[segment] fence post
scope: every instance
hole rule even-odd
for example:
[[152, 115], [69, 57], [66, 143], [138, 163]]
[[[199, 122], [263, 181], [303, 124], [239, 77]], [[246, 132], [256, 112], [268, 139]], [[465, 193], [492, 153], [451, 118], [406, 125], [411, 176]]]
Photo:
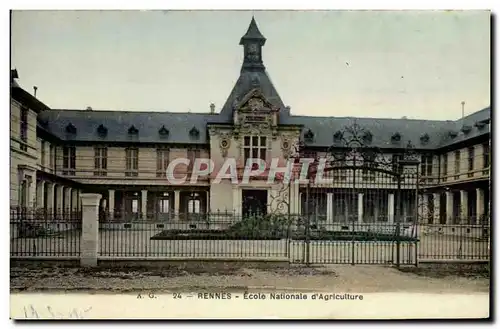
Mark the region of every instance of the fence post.
[[82, 230], [80, 248], [81, 250], [80, 265], [84, 267], [93, 267], [97, 266], [98, 237], [99, 225], [98, 217], [99, 215], [99, 203], [102, 197], [100, 194], [81, 194], [82, 214]]

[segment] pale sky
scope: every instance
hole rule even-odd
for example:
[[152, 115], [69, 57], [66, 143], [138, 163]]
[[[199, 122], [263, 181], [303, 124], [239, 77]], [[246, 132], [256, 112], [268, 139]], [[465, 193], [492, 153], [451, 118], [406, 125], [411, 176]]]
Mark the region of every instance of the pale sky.
[[209, 112], [209, 103], [214, 102], [219, 112], [238, 77], [243, 55], [239, 40], [246, 31], [253, 13], [261, 33], [268, 39], [262, 54], [268, 73], [283, 101], [295, 115], [415, 118], [454, 120], [461, 116], [461, 101], [465, 101], [465, 115], [490, 105], [490, 12], [450, 12], [296, 11], [17, 11], [12, 14], [11, 68], [17, 68], [20, 76], [19, 84], [31, 93], [34, 85], [38, 86], [37, 97], [49, 106], [58, 109], [84, 109], [89, 106], [96, 110], [162, 111], [179, 112]]

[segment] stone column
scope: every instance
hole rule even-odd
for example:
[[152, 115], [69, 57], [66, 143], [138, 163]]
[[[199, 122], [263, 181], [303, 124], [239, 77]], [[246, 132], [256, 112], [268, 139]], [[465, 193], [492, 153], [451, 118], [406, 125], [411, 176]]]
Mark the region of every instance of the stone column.
[[210, 191], [207, 191], [206, 194], [206, 199], [205, 214], [210, 214], [211, 210], [210, 209]]
[[146, 221], [147, 219], [147, 190], [142, 190], [141, 193], [141, 204], [142, 220]]
[[461, 190], [460, 193], [460, 211], [461, 209], [460, 218], [460, 223], [463, 224], [467, 224], [469, 223], [468, 218], [468, 192], [464, 190]]
[[63, 194], [63, 186], [61, 185], [56, 185], [55, 191], [56, 197], [56, 214], [59, 215], [62, 213]]
[[476, 191], [476, 217], [475, 224], [480, 224], [480, 221], [482, 217], [485, 213], [484, 196], [484, 190], [479, 188], [477, 188]]
[[41, 181], [37, 181], [36, 197], [37, 199], [36, 206], [37, 210], [40, 209], [42, 209], [44, 206], [44, 193], [45, 183], [42, 179]]
[[71, 211], [73, 212], [77, 212], [78, 210], [78, 191], [75, 189], [72, 190], [71, 199], [72, 199], [71, 204]]
[[358, 193], [358, 223], [363, 223], [363, 217], [364, 213], [363, 204], [363, 193]]
[[395, 207], [394, 200], [394, 195], [395, 194], [391, 193], [389, 194], [388, 195], [388, 222], [389, 224], [393, 224], [394, 222], [394, 212], [395, 210], [394, 205]]
[[99, 194], [81, 194], [81, 200], [83, 209], [82, 216], [82, 227], [80, 248], [81, 252], [80, 265], [86, 267], [93, 267], [97, 266], [98, 244], [98, 234], [99, 226], [98, 221], [99, 203], [102, 196]]
[[434, 224], [439, 224], [440, 222], [440, 216], [441, 198], [441, 194], [439, 193], [433, 193], [433, 197], [434, 207], [433, 212]]
[[26, 195], [27, 201], [27, 208], [33, 210], [34, 207], [36, 202], [36, 182], [34, 185], [33, 181], [32, 176], [26, 176], [26, 189], [27, 197]]
[[47, 186], [47, 200], [46, 205], [47, 203], [47, 209], [46, 209], [48, 214], [53, 214], [54, 212], [55, 205], [54, 204], [54, 199], [55, 185], [52, 183], [47, 182], [46, 184]]
[[446, 224], [452, 224], [453, 222], [454, 213], [453, 212], [453, 194], [451, 191], [447, 191], [446, 194]]
[[179, 190], [175, 190], [174, 193], [174, 218], [177, 220], [179, 220], [180, 212], [180, 192]]
[[66, 187], [64, 190], [64, 214], [67, 215], [69, 214], [71, 206], [70, 201], [71, 203], [71, 194], [72, 188]]
[[333, 193], [327, 193], [327, 223], [330, 227], [331, 224], [333, 224]]
[[240, 216], [241, 214], [241, 209], [240, 211], [241, 205], [240, 190], [238, 187], [238, 185], [233, 185], [232, 189], [233, 193], [233, 211], [235, 216]]
[[299, 217], [301, 214], [302, 216], [302, 193], [299, 192], [298, 195], [299, 196], [298, 199], [297, 209]]
[[114, 218], [115, 204], [115, 190], [109, 190], [108, 192], [108, 196], [109, 218], [112, 220]]

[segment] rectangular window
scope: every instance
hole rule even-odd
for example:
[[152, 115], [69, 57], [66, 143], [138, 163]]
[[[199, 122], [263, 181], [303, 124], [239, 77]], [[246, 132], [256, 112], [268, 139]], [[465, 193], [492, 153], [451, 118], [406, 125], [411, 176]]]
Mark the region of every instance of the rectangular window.
[[157, 155], [156, 176], [159, 177], [166, 177], [166, 173], [169, 161], [169, 149], [164, 147], [160, 148], [157, 148]]
[[489, 143], [484, 143], [483, 146], [483, 168], [488, 168], [490, 165], [490, 147]]
[[[402, 166], [400, 166], [399, 162], [401, 159], [401, 155], [397, 154], [393, 154], [392, 157], [392, 171], [397, 173], [402, 174]], [[393, 176], [393, 181], [397, 181], [398, 179], [398, 177], [397, 176]]]
[[[469, 147], [468, 150], [468, 171], [473, 171], [474, 169], [474, 151], [474, 147]], [[473, 177], [474, 174], [470, 172], [468, 173], [468, 177]]]
[[27, 146], [28, 145], [24, 144], [28, 142], [28, 114], [29, 110], [27, 108], [23, 107], [21, 108], [20, 117], [20, 138], [23, 143], [21, 144], [21, 150], [26, 151], [27, 151]]
[[44, 167], [45, 167], [45, 162], [46, 158], [45, 160], [46, 155], [45, 148], [45, 141], [42, 140], [41, 143], [41, 153], [40, 151], [41, 157], [41, 166]]
[[484, 143], [483, 146], [483, 168], [487, 170], [483, 170], [483, 175], [488, 175], [489, 173], [488, 169], [486, 169], [490, 167], [490, 144], [488, 143]]
[[[460, 151], [455, 151], [455, 174], [459, 174], [460, 172]], [[455, 175], [455, 179], [459, 179], [459, 175]]]
[[72, 176], [75, 175], [76, 163], [76, 148], [73, 146], [66, 146], [64, 147], [63, 148], [63, 175], [68, 175]]
[[421, 175], [424, 176], [432, 176], [433, 157], [430, 155], [423, 155], [421, 161]]
[[188, 172], [192, 172], [193, 170], [194, 164], [196, 159], [200, 158], [201, 154], [201, 151], [198, 149], [188, 149], [187, 153], [189, 162], [188, 168]]
[[267, 144], [267, 138], [262, 136], [244, 136], [244, 161], [246, 166], [248, 160], [254, 158], [252, 159], [257, 159], [266, 160]]
[[442, 161], [443, 166], [442, 177], [443, 175], [442, 181], [446, 183], [448, 171], [448, 156], [449, 155], [445, 154], [443, 156], [443, 163]]
[[94, 167], [94, 175], [97, 176], [106, 176], [107, 174], [107, 148], [103, 146], [96, 146], [94, 149], [94, 162], [95, 160]]
[[170, 208], [169, 199], [165, 198], [166, 199], [159, 199], [158, 201], [159, 213], [165, 214], [166, 213], [170, 213]]
[[49, 165], [50, 169], [54, 169], [55, 158], [54, 147], [51, 143], [49, 146]]
[[137, 177], [138, 175], [138, 161], [139, 149], [137, 148], [127, 148], [125, 149], [126, 157], [126, 165], [125, 176], [128, 177]]
[[376, 168], [375, 156], [369, 156], [364, 162], [363, 160], [363, 165], [362, 176], [363, 180], [368, 181], [375, 181], [375, 172], [372, 168]]

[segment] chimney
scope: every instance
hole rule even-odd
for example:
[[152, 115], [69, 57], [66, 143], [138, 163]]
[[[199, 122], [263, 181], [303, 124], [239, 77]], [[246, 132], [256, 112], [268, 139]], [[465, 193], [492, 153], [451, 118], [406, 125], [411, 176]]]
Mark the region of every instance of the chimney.
[[38, 87], [37, 86], [33, 86], [34, 92], [34, 96], [36, 99], [36, 95]]
[[86, 111], [92, 111], [92, 107], [91, 106], [87, 106], [86, 109]]
[[212, 103], [210, 105], [210, 114], [215, 114], [215, 105], [216, 104]]

